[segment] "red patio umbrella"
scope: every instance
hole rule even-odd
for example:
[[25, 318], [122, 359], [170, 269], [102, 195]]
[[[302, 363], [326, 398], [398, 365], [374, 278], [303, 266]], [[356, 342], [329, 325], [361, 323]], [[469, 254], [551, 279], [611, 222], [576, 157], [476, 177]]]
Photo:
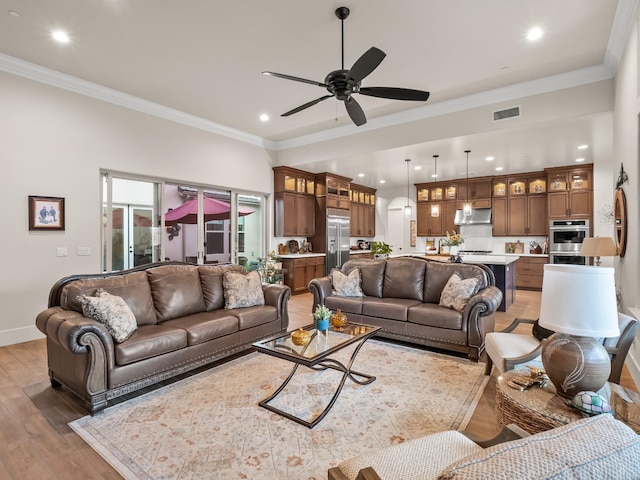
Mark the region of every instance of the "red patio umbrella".
[[[197, 224], [197, 198], [194, 198], [177, 207], [165, 213], [165, 224], [170, 226], [178, 223], [189, 224]], [[203, 197], [204, 222], [215, 220], [224, 220], [230, 218], [230, 207], [229, 203], [209, 197]], [[255, 210], [245, 207], [238, 206], [238, 216], [245, 216], [254, 213]]]

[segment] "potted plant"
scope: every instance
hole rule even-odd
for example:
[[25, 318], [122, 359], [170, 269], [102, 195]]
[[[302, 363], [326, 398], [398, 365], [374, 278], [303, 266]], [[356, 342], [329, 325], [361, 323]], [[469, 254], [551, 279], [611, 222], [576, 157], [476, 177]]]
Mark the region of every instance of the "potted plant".
[[326, 333], [329, 327], [329, 323], [333, 312], [325, 305], [318, 304], [315, 309], [313, 314], [315, 322], [316, 330]]
[[392, 249], [386, 242], [381, 242], [373, 241], [371, 244], [371, 252], [377, 260], [379, 258], [387, 258], [392, 251]]

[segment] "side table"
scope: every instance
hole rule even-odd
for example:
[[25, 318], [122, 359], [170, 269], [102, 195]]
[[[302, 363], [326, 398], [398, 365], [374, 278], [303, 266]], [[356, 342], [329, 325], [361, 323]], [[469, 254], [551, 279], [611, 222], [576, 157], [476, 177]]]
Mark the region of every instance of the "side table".
[[[501, 429], [512, 422], [532, 434], [551, 429], [582, 418], [582, 413], [571, 407], [566, 399], [557, 395], [555, 387], [550, 383], [544, 387], [535, 387], [522, 391], [509, 387], [508, 382], [514, 375], [527, 375], [527, 370], [511, 370], [503, 374], [498, 378], [496, 386], [496, 412], [498, 424]], [[609, 401], [614, 409], [616, 417], [638, 432], [639, 420], [636, 416], [640, 405], [640, 395], [615, 384], [607, 383], [599, 393]]]

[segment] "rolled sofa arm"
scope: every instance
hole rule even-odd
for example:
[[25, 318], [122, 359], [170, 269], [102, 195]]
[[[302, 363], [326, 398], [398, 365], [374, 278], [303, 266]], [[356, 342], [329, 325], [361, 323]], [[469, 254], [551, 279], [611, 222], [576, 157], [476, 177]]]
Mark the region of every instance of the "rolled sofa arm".
[[288, 308], [288, 302], [291, 297], [291, 288], [285, 285], [270, 284], [262, 286], [265, 300], [265, 304], [273, 306], [277, 309], [279, 317], [282, 319], [282, 328], [287, 329], [289, 325]]
[[482, 304], [481, 312], [480, 314], [484, 316], [489, 315], [497, 311], [503, 297], [502, 291], [495, 286], [488, 286], [479, 292], [470, 299], [466, 308], [470, 308], [478, 304]]
[[[106, 363], [111, 368], [115, 365], [114, 350], [114, 343], [112, 337], [103, 325], [93, 320], [84, 317], [81, 313], [56, 307], [52, 307], [40, 313], [36, 318], [36, 327], [52, 341], [72, 353], [88, 353], [88, 345], [94, 342], [90, 342], [84, 337], [88, 334], [94, 336], [104, 347], [96, 350], [104, 351]], [[93, 353], [99, 355], [99, 351]]]
[[332, 294], [331, 276], [326, 276], [318, 278], [312, 279], [309, 284], [309, 289], [313, 296], [312, 313], [316, 305], [325, 305], [325, 299]]
[[484, 348], [484, 340], [486, 333], [494, 330], [494, 315], [502, 300], [503, 295], [500, 289], [492, 285], [482, 290], [470, 299], [464, 311], [463, 315], [467, 322], [467, 341], [470, 348], [469, 358], [477, 361]]

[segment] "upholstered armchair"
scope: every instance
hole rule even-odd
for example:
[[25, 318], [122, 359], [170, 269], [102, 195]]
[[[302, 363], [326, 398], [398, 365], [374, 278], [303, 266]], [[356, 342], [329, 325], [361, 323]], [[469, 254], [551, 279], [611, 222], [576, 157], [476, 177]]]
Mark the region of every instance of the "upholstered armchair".
[[[546, 331], [537, 325], [535, 320], [516, 318], [510, 325], [500, 332], [488, 332], [485, 338], [485, 345], [487, 360], [485, 373], [490, 376], [493, 364], [502, 373], [511, 369], [524, 368], [527, 364], [542, 368], [540, 357], [544, 338], [554, 332]], [[621, 336], [603, 339], [603, 343], [611, 359], [611, 370], [609, 381], [618, 384], [626, 356], [637, 332], [638, 322], [635, 318], [618, 312], [618, 319]], [[532, 324], [532, 330], [526, 334], [512, 332], [521, 324]]]

